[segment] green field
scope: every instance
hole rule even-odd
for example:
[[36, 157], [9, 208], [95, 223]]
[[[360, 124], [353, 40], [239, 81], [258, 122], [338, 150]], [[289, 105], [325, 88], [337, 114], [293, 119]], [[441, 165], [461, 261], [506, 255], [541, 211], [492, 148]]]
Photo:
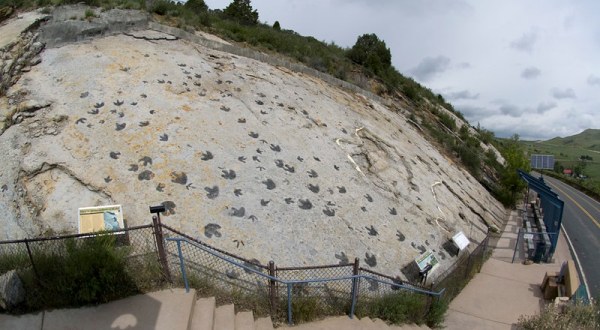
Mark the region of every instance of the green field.
[[[545, 154], [554, 155], [556, 164], [555, 171], [562, 173], [562, 168], [575, 170], [587, 178], [577, 180], [583, 186], [600, 194], [600, 129], [588, 129], [583, 132], [576, 135], [563, 138], [555, 138], [545, 141], [520, 141], [524, 147], [528, 158], [533, 154]], [[583, 155], [586, 160], [581, 160]]]

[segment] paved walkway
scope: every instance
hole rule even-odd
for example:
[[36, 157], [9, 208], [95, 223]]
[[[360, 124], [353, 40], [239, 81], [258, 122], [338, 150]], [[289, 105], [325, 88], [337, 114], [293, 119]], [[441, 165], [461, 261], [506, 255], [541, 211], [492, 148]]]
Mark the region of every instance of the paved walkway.
[[572, 259], [566, 240], [561, 232], [552, 263], [523, 265], [523, 255], [518, 253], [514, 263], [511, 263], [521, 221], [519, 215], [519, 211], [511, 211], [509, 220], [490, 259], [485, 263], [482, 269], [452, 302], [449, 307], [445, 323], [446, 329], [514, 329], [520, 315], [532, 315], [538, 313], [545, 302], [542, 296], [540, 285], [546, 272], [558, 272], [563, 262]]

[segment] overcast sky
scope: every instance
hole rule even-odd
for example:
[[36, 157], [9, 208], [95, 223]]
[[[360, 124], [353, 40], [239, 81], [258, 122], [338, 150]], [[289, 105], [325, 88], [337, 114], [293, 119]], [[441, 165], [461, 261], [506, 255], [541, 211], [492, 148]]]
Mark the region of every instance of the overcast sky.
[[[361, 34], [374, 33], [387, 44], [391, 51], [393, 64], [402, 74], [410, 76], [435, 92], [441, 94], [475, 126], [479, 123], [500, 137], [507, 137], [516, 133], [523, 139], [547, 139], [577, 134], [587, 128], [600, 128], [600, 1], [596, 0], [505, 0], [501, 1], [461, 0], [252, 0], [252, 6], [259, 11], [259, 20], [271, 24], [278, 20], [283, 29], [291, 29], [301, 34], [350, 48]], [[204, 0], [211, 9], [221, 9], [227, 6], [232, 0]]]

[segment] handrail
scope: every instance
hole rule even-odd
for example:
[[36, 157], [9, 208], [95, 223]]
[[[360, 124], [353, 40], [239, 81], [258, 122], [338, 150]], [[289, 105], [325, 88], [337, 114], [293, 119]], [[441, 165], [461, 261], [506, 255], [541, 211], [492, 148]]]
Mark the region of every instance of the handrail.
[[149, 228], [153, 228], [151, 224], [143, 225], [107, 231], [103, 231], [90, 233], [83, 233], [73, 234], [58, 236], [44, 237], [25, 239], [10, 240], [0, 241], [0, 245], [8, 244], [25, 243], [42, 242], [47, 241], [60, 240], [72, 238], [82, 238], [99, 235], [106, 234], [115, 234], [126, 233], [130, 231]]
[[278, 282], [287, 286], [288, 318], [288, 322], [291, 326], [292, 322], [291, 293], [292, 285], [296, 284], [329, 282], [347, 280], [353, 280], [352, 291], [352, 304], [349, 318], [353, 317], [356, 301], [356, 280], [363, 279], [371, 280], [383, 284], [389, 285], [393, 288], [399, 288], [431, 296], [438, 297], [444, 293], [445, 289], [435, 292], [407, 286], [400, 284], [381, 280], [372, 276], [360, 274], [356, 275], [327, 278], [320, 278], [304, 280], [285, 280], [269, 275], [263, 273], [236, 261], [230, 259], [219, 254], [196, 242], [183, 237], [176, 237], [174, 238], [166, 238], [167, 241], [175, 241], [177, 244], [182, 274], [185, 284], [186, 292], [189, 292], [189, 285], [185, 269], [184, 261], [181, 246], [181, 241], [190, 244], [218, 258], [257, 275], [265, 278], [269, 280]]

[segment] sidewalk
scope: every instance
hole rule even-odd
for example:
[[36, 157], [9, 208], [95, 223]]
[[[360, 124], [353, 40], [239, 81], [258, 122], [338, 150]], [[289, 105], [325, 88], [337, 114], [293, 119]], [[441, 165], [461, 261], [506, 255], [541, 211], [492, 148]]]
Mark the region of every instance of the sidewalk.
[[553, 259], [553, 263], [522, 265], [523, 257], [517, 252], [515, 263], [511, 263], [521, 221], [519, 215], [519, 211], [513, 210], [510, 215], [508, 222], [495, 248], [491, 257], [484, 265], [481, 270], [451, 303], [446, 316], [445, 325], [447, 329], [515, 329], [520, 315], [536, 315], [545, 304], [540, 287], [546, 271], [558, 272], [563, 262], [572, 259], [565, 236], [561, 233]]

